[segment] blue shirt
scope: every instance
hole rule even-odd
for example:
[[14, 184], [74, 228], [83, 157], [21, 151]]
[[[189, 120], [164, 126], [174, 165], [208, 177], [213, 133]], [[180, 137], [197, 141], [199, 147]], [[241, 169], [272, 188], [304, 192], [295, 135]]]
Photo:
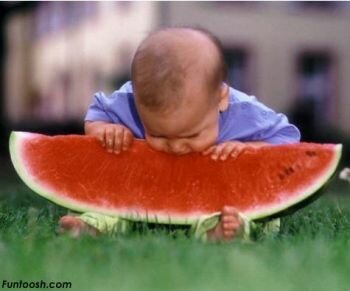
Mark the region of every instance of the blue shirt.
[[[217, 143], [232, 141], [262, 141], [274, 144], [281, 144], [299, 142], [300, 138], [300, 132], [295, 126], [289, 123], [287, 117], [283, 114], [277, 113], [260, 102], [253, 96], [249, 96], [246, 94], [230, 87], [229, 92], [229, 104], [226, 111], [220, 113], [219, 122], [219, 131]], [[136, 108], [131, 82], [129, 81], [123, 85], [120, 89], [107, 96], [101, 92], [96, 93], [85, 117], [85, 121], [103, 121], [113, 123], [121, 124], [130, 129], [130, 130], [136, 138], [145, 139], [144, 130]]]

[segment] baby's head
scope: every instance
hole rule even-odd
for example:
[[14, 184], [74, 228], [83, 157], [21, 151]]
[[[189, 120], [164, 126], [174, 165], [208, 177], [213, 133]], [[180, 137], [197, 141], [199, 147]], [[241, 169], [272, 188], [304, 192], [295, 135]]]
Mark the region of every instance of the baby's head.
[[215, 144], [218, 133], [218, 123], [219, 111], [226, 110], [228, 103], [228, 86], [223, 82], [226, 76], [226, 69], [219, 42], [211, 35], [205, 31], [186, 28], [168, 28], [156, 32], [147, 37], [140, 45], [135, 54], [132, 65], [132, 83], [135, 96], [136, 106], [145, 130], [146, 141], [155, 149], [176, 154], [183, 154], [202, 151]]

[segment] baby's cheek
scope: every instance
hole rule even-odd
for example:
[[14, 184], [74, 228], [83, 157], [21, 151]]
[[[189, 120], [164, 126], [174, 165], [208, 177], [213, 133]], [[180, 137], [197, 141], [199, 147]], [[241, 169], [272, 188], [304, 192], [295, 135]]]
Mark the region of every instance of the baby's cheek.
[[146, 137], [146, 142], [154, 149], [158, 151], [166, 151], [165, 142], [162, 141], [157, 139], [158, 140], [154, 139], [147, 139]]
[[218, 126], [219, 125], [215, 124], [214, 125], [210, 127], [201, 133], [201, 134], [198, 138], [194, 140], [193, 145], [192, 144], [193, 151], [200, 152], [204, 151], [211, 147], [215, 145], [217, 140], [218, 134]]
[[190, 145], [192, 151], [197, 152], [201, 152], [205, 150], [214, 145], [215, 145], [216, 137], [214, 136], [203, 136], [203, 137], [197, 140], [192, 142]]

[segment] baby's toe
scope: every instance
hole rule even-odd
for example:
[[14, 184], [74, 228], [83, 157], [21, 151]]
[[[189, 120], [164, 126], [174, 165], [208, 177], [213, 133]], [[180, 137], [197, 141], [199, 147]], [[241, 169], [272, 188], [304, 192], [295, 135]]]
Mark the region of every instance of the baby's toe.
[[232, 230], [225, 230], [223, 233], [225, 239], [232, 239], [234, 235], [234, 231]]
[[236, 226], [240, 226], [236, 223], [234, 222], [226, 222], [222, 224], [224, 225], [223, 226], [224, 230], [232, 230], [236, 228], [238, 227]]

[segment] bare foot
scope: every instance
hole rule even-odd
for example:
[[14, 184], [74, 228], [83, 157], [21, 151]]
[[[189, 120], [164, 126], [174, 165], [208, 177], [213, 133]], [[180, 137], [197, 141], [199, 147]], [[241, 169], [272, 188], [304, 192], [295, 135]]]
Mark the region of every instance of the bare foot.
[[232, 240], [241, 230], [243, 223], [237, 211], [234, 207], [224, 206], [221, 215], [220, 220], [216, 226], [212, 229], [207, 231], [208, 241], [225, 241]]
[[80, 236], [82, 234], [86, 234], [90, 235], [95, 236], [99, 233], [97, 229], [85, 223], [85, 222], [75, 216], [67, 215], [62, 217], [59, 220], [59, 232], [62, 233], [69, 233], [71, 236], [76, 237]]

